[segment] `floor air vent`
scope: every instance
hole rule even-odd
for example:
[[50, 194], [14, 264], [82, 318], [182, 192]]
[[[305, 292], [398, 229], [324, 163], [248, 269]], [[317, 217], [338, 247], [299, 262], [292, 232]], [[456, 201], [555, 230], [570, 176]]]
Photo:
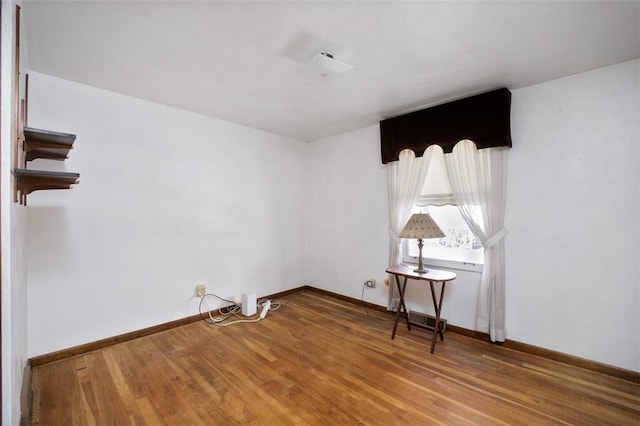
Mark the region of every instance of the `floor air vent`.
[[[435, 317], [430, 315], [418, 312], [410, 311], [409, 314], [409, 323], [416, 326], [433, 330], [435, 325]], [[443, 333], [444, 331], [445, 333], [447, 320], [440, 318], [440, 327]]]

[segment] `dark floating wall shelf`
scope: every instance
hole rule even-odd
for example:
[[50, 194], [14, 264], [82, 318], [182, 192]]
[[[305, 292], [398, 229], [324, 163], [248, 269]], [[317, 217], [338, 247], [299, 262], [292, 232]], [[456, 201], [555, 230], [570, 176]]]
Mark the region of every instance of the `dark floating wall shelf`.
[[68, 158], [68, 153], [73, 147], [76, 135], [65, 133], [48, 131], [29, 127], [23, 128], [24, 136], [24, 150], [26, 157], [26, 161], [31, 161], [39, 158], [43, 159], [64, 160]]
[[20, 194], [19, 202], [26, 205], [26, 195], [38, 190], [69, 189], [78, 182], [79, 173], [49, 171], [26, 169], [26, 163], [35, 159], [64, 160], [68, 158], [68, 153], [73, 147], [76, 135], [24, 127], [22, 139], [22, 155], [21, 168], [14, 168], [13, 173], [17, 182], [16, 189]]
[[39, 159], [57, 160], [62, 161], [66, 160], [76, 138], [73, 134], [37, 129], [25, 126], [22, 130], [22, 134], [18, 141], [18, 146], [22, 148], [20, 167], [14, 168], [13, 173], [16, 180], [16, 201], [20, 201], [21, 204], [26, 205], [26, 195], [38, 190], [69, 189], [78, 182], [79, 173], [49, 171], [26, 169], [27, 162]]
[[27, 169], [14, 169], [13, 173], [18, 182], [18, 190], [22, 195], [27, 195], [34, 191], [39, 190], [64, 189], [70, 189], [72, 185], [77, 184], [79, 177], [79, 173], [47, 171]]

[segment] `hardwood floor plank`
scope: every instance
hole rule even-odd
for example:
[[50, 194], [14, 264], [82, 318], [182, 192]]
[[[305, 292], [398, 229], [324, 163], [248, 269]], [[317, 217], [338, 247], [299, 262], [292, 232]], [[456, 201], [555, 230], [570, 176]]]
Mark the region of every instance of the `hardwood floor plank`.
[[392, 316], [368, 310], [318, 292], [306, 291], [283, 296], [279, 310], [271, 311], [263, 321], [220, 328], [199, 321], [81, 355], [32, 368], [33, 391], [32, 424], [47, 425], [237, 425], [363, 424], [372, 425], [416, 424], [438, 425], [563, 424], [597, 424], [640, 425], [640, 384], [454, 334], [445, 334], [445, 342], [438, 342], [435, 354], [429, 354], [431, 331], [399, 327], [395, 340], [390, 339]]
[[119, 425], [128, 423], [125, 407], [117, 388], [112, 379], [107, 364], [104, 359], [104, 353], [100, 352], [94, 356], [84, 356], [86, 363], [86, 368], [80, 369], [76, 372], [84, 400], [86, 404], [84, 411], [88, 418], [92, 418], [96, 420], [86, 422], [80, 421], [80, 424]]

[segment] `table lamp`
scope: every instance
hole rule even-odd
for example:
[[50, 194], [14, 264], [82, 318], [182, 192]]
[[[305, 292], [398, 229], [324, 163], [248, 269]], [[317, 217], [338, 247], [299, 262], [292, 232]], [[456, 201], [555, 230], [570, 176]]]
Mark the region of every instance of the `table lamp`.
[[399, 235], [400, 238], [407, 238], [418, 239], [419, 254], [418, 261], [418, 268], [413, 271], [419, 273], [425, 273], [429, 271], [423, 268], [422, 252], [423, 244], [422, 240], [429, 238], [440, 238], [446, 236], [433, 220], [429, 214], [413, 214]]

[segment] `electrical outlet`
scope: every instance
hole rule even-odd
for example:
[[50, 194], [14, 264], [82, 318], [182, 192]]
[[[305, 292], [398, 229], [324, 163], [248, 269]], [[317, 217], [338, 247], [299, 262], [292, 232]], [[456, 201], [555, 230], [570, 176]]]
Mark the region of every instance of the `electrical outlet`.
[[371, 278], [365, 282], [365, 286], [369, 288], [375, 288], [376, 286], [376, 280], [373, 278]]
[[197, 297], [201, 297], [205, 296], [206, 292], [206, 288], [204, 284], [200, 284], [195, 287], [195, 296]]

